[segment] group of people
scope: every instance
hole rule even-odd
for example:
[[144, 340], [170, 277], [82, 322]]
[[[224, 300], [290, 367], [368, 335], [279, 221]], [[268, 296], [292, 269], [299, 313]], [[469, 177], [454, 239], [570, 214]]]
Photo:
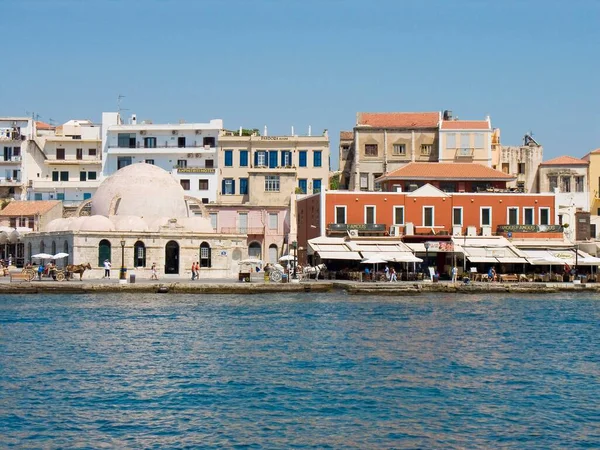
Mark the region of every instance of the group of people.
[[397, 280], [397, 274], [395, 269], [392, 265], [391, 269], [390, 267], [386, 265], [385, 268], [385, 276], [387, 281], [392, 282], [396, 282]]
[[200, 266], [198, 261], [192, 263], [191, 272], [191, 280], [193, 281], [197, 279], [199, 279], [200, 270]]

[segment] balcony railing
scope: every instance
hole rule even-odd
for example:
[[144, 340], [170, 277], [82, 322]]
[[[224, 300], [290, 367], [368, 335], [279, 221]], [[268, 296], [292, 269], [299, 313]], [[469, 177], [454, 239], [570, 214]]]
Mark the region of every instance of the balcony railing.
[[457, 150], [456, 148], [455, 158], [458, 159], [468, 159], [473, 158], [474, 153], [474, 149], [472, 148], [458, 148]]
[[109, 144], [107, 148], [117, 148], [124, 149], [122, 148], [151, 150], [154, 149], [163, 149], [170, 148], [185, 149], [192, 148], [196, 149], [213, 150], [215, 149], [215, 145], [204, 145], [202, 141], [198, 141], [186, 142], [185, 145], [180, 145], [176, 142], [171, 142], [167, 141], [163, 142], [157, 142], [156, 145], [149, 146], [145, 146], [143, 142], [137, 141], [135, 146], [129, 145], [118, 145]]
[[328, 224], [327, 229], [334, 232], [345, 232], [351, 230], [356, 230], [370, 232], [384, 232], [388, 230], [386, 224]]
[[265, 234], [264, 227], [242, 227], [239, 226], [235, 227], [221, 227], [220, 232], [224, 234], [242, 234], [257, 235], [261, 235]]

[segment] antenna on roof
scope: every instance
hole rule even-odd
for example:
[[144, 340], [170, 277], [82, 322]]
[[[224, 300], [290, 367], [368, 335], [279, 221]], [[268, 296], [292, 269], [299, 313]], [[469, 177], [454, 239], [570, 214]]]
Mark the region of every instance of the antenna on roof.
[[117, 110], [120, 115], [121, 110], [122, 111], [129, 110], [126, 108], [121, 108], [121, 100], [126, 97], [126, 96], [119, 94], [118, 93], [117, 100]]
[[34, 121], [39, 121], [41, 119], [41, 115], [37, 114], [33, 112], [26, 111], [26, 114], [31, 116]]
[[52, 118], [49, 118], [48, 121], [49, 125], [55, 126], [54, 125], [56, 121]]

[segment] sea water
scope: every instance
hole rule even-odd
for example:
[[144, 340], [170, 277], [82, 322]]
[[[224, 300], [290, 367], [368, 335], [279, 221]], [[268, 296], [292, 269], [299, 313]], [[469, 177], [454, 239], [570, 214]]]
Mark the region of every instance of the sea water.
[[29, 295], [0, 297], [0, 448], [24, 448], [458, 448], [600, 448], [600, 298], [591, 293], [522, 297], [496, 295], [391, 297], [355, 296], [331, 294], [231, 295]]

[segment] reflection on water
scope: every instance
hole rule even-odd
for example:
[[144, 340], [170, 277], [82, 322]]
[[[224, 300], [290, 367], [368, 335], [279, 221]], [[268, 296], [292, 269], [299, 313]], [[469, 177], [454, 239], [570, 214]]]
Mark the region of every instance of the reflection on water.
[[123, 447], [232, 447], [407, 448], [567, 448], [599, 447], [600, 301], [594, 298], [542, 297], [456, 297], [438, 296], [402, 298], [352, 297], [339, 293], [314, 297], [305, 294], [261, 296], [158, 295], [6, 297], [0, 300], [0, 423], [4, 446], [57, 448], [62, 446]]

